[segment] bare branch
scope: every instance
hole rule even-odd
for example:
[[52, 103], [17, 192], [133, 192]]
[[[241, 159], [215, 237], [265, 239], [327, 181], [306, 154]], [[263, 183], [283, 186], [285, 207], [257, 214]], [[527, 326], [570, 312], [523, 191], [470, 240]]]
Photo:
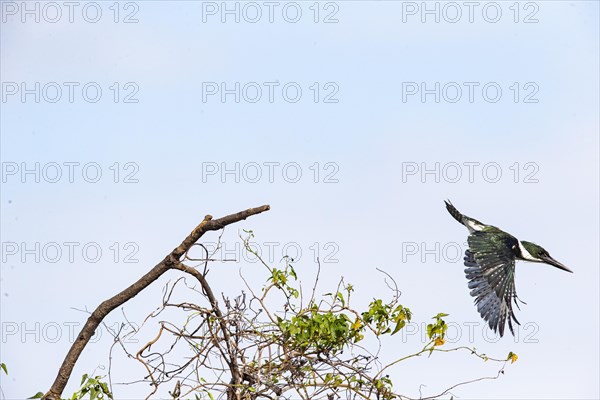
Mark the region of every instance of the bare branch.
[[219, 230], [230, 224], [244, 220], [250, 216], [259, 214], [270, 209], [269, 204], [256, 208], [252, 208], [214, 220], [211, 215], [207, 215], [201, 223], [184, 239], [182, 243], [136, 282], [121, 292], [100, 304], [90, 316], [66, 356], [60, 368], [57, 376], [50, 390], [44, 395], [43, 399], [50, 400], [60, 400], [62, 394], [77, 361], [83, 350], [104, 318], [113, 310], [137, 295], [144, 289], [159, 278], [163, 274], [178, 264], [180, 259], [206, 232]]

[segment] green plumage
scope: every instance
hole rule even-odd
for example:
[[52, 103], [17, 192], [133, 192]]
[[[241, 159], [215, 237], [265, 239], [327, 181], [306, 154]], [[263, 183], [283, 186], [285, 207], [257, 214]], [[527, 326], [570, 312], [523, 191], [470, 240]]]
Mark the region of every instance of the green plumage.
[[507, 319], [509, 327], [514, 336], [512, 321], [519, 323], [513, 312], [512, 304], [518, 300], [515, 287], [515, 266], [516, 260], [522, 260], [547, 263], [563, 270], [571, 272], [568, 268], [552, 258], [542, 247], [530, 242], [520, 241], [516, 238], [494, 226], [484, 224], [474, 219], [461, 214], [450, 202], [446, 202], [446, 208], [453, 218], [468, 228], [470, 233], [468, 240], [469, 249], [465, 253], [464, 263], [466, 267], [465, 271], [471, 296], [475, 297], [475, 303], [482, 318], [488, 322], [490, 329], [499, 332], [502, 337]]
[[508, 318], [510, 331], [514, 334], [512, 321], [518, 322], [512, 310], [512, 303], [516, 298], [516, 292], [514, 280], [515, 274], [515, 255], [512, 249], [517, 243], [517, 239], [494, 227], [489, 227], [483, 230], [472, 233], [468, 238], [469, 249], [466, 253], [465, 262], [465, 273], [468, 280], [472, 296], [476, 298], [475, 303], [482, 318], [487, 321], [491, 329], [499, 332], [503, 337], [506, 318]]

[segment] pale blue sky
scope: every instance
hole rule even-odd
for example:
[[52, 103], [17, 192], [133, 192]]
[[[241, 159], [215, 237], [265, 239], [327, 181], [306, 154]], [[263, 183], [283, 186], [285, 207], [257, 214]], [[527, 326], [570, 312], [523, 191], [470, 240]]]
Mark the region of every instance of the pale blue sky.
[[[463, 398], [598, 398], [599, 267], [599, 41], [598, 2], [586, 1], [497, 2], [502, 14], [497, 23], [486, 22], [497, 6], [481, 1], [469, 23], [467, 8], [459, 2], [463, 16], [456, 24], [430, 16], [402, 14], [423, 3], [346, 1], [322, 3], [316, 24], [313, 2], [297, 2], [303, 14], [298, 23], [287, 23], [278, 7], [270, 24], [267, 19], [268, 8], [258, 1], [264, 18], [256, 23], [227, 21], [201, 12], [221, 3], [148, 1], [119, 4], [119, 23], [114, 23], [114, 3], [99, 3], [103, 13], [98, 23], [87, 23], [77, 7], [71, 24], [65, 7], [58, 23], [22, 18], [21, 2], [2, 2], [1, 33], [1, 139], [2, 177], [1, 358], [11, 373], [0, 381], [6, 399], [23, 398], [49, 387], [69, 346], [67, 323], [84, 323], [86, 315], [71, 308], [91, 308], [134, 281], [172, 249], [208, 213], [219, 216], [268, 202], [273, 210], [229, 229], [226, 237], [231, 248], [240, 228], [253, 228], [260, 243], [269, 242], [297, 243], [303, 250], [298, 269], [314, 272], [310, 246], [317, 241], [323, 258], [326, 243], [334, 243], [338, 262], [325, 263], [323, 286], [341, 276], [356, 285], [359, 302], [381, 295], [383, 283], [374, 268], [383, 268], [396, 278], [418, 325], [442, 310], [464, 330], [458, 343], [473, 346], [490, 355], [505, 356], [511, 349], [521, 357], [500, 380], [474, 384], [453, 392]], [[424, 249], [465, 243], [467, 231], [450, 218], [442, 204], [447, 197], [466, 214], [539, 244], [576, 272], [571, 275], [545, 265], [518, 263], [516, 288], [527, 303], [517, 315], [522, 324], [535, 327], [534, 342], [506, 337], [494, 344], [485, 340], [483, 325], [468, 293], [461, 261], [422, 259]], [[396, 387], [406, 395], [418, 396], [419, 384], [425, 384], [423, 395], [435, 394], [455, 382], [495, 373], [493, 367], [462, 356], [416, 360], [397, 369]], [[256, 103], [213, 96], [203, 103], [202, 89], [205, 82], [226, 82], [229, 88], [257, 81], [264, 97]], [[79, 243], [72, 263], [65, 254], [53, 264], [50, 253], [21, 262], [22, 249], [13, 254], [9, 243]], [[106, 365], [110, 338], [106, 332], [99, 342], [86, 348], [66, 393], [73, 393], [82, 374]], [[457, 103], [416, 95], [403, 100], [405, 82], [461, 86], [464, 95]], [[238, 262], [213, 267], [215, 290], [235, 293], [237, 270], [251, 276], [257, 264]], [[159, 304], [162, 286], [174, 273], [125, 306], [128, 317], [139, 321]], [[57, 103], [9, 94], [24, 81], [29, 88], [57, 81], [64, 95]], [[236, 162], [249, 174], [258, 162], [264, 177], [257, 183], [231, 176], [201, 176], [209, 163], [233, 168]], [[420, 347], [419, 337], [389, 342], [389, 357], [404, 355]], [[142, 376], [145, 372], [124, 359], [113, 380], [124, 382]], [[39, 332], [59, 324], [63, 335], [56, 343], [22, 334], [24, 329]], [[116, 398], [145, 397], [147, 386], [115, 386]], [[87, 262], [79, 250], [87, 243], [97, 243], [104, 253], [99, 262]], [[299, 102], [289, 103], [281, 96], [281, 86], [291, 82], [303, 90]], [[91, 103], [82, 98], [81, 89], [89, 81], [103, 89], [99, 102]], [[485, 101], [480, 89], [490, 82], [503, 93], [496, 103]], [[281, 173], [283, 164], [299, 167], [303, 175], [297, 184]], [[89, 183], [81, 176], [82, 165], [89, 164], [87, 180], [98, 165], [103, 175], [98, 183]], [[40, 163], [40, 184], [30, 175], [20, 176], [22, 165], [31, 168]], [[421, 167], [434, 168], [437, 162], [446, 176], [420, 175]], [[503, 173], [495, 184], [492, 175], [481, 175], [484, 164]], [[472, 342], [466, 338], [466, 323], [480, 323]], [[273, 103], [268, 102], [266, 82], [278, 82]], [[62, 179], [51, 184], [53, 163], [61, 165]], [[267, 180], [269, 162], [279, 162], [272, 183]], [[68, 162], [77, 162], [73, 184], [68, 181]], [[123, 96], [136, 89], [137, 103], [123, 103]], [[475, 82], [474, 101], [469, 103], [466, 82]], [[467, 163], [477, 163], [473, 182], [469, 182]], [[325, 95], [335, 90], [338, 103], [323, 103]], [[70, 104], [66, 82], [78, 82]], [[403, 169], [416, 165], [420, 173], [403, 177]], [[122, 263], [128, 251], [135, 251], [135, 263]], [[452, 184], [456, 164], [464, 176]], [[121, 23], [132, 11], [138, 23]], [[417, 255], [402, 253], [416, 242]], [[119, 244], [118, 264], [113, 261], [115, 241]], [[119, 103], [113, 101], [115, 81], [119, 87]], [[331, 12], [338, 23], [321, 22]], [[118, 313], [109, 317], [111, 323], [123, 320]], [[315, 81], [319, 88], [319, 101], [314, 103]], [[528, 15], [538, 23], [523, 23]], [[440, 10], [453, 11], [442, 1]]]

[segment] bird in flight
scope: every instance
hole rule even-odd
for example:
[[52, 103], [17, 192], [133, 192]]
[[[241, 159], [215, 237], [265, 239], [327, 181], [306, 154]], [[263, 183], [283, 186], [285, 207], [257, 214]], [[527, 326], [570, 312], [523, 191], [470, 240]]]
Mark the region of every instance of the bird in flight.
[[468, 244], [469, 248], [465, 253], [464, 261], [466, 277], [469, 281], [468, 286], [471, 290], [470, 294], [475, 298], [475, 303], [482, 318], [487, 321], [491, 329], [503, 336], [506, 320], [508, 320], [509, 328], [514, 337], [512, 321], [520, 324], [513, 313], [512, 301], [518, 306], [514, 279], [515, 275], [515, 264], [516, 260], [544, 263], [548, 264], [568, 272], [573, 272], [550, 256], [548, 252], [540, 246], [530, 242], [522, 241], [494, 226], [484, 224], [459, 212], [449, 201], [445, 201], [447, 209], [454, 219], [469, 229]]

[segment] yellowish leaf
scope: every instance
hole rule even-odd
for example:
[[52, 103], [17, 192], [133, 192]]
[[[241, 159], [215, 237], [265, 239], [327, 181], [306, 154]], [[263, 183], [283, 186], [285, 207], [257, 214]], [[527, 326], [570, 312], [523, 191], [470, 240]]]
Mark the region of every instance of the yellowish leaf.
[[445, 344], [445, 340], [439, 337], [438, 337], [435, 339], [434, 346], [441, 346], [441, 345]]

